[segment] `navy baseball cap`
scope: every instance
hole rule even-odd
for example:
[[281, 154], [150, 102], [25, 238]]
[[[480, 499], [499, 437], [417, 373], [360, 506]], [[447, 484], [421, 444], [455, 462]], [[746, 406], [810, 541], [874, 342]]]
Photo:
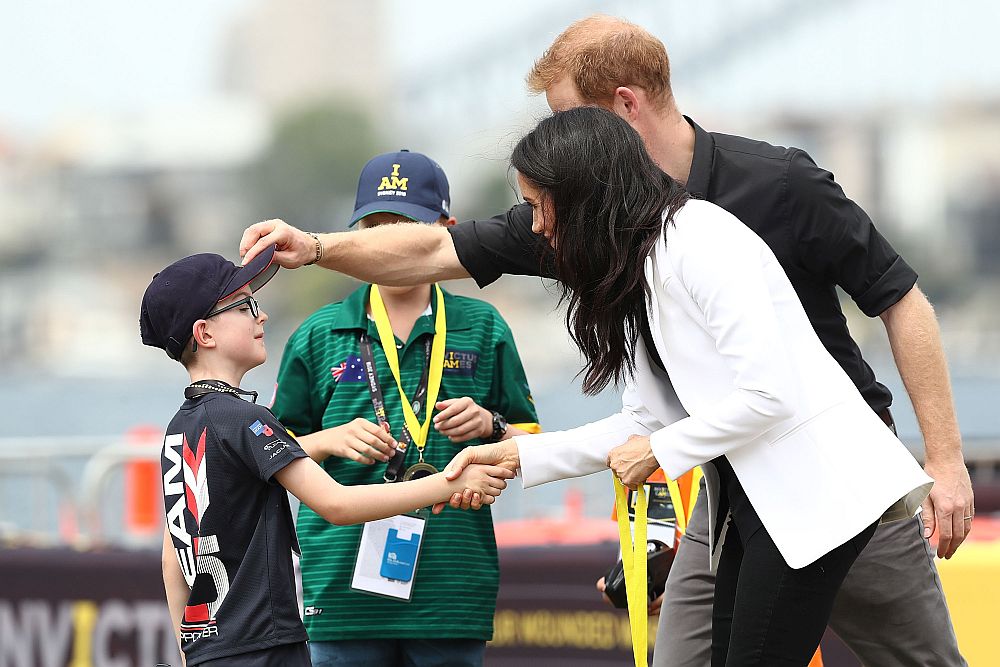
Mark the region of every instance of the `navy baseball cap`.
[[415, 221], [431, 223], [436, 221], [442, 216], [450, 216], [450, 190], [447, 178], [442, 168], [435, 162], [423, 154], [402, 149], [398, 152], [379, 155], [369, 161], [362, 170], [359, 181], [354, 211], [349, 226], [353, 227], [361, 218], [374, 213], [385, 212], [397, 214]]
[[252, 259], [246, 266], [240, 267], [216, 254], [196, 254], [177, 261], [154, 275], [143, 296], [140, 313], [140, 333], [143, 344], [164, 349], [169, 357], [178, 361], [191, 336], [194, 323], [212, 311], [218, 303], [248, 286], [254, 293], [275, 275], [279, 267], [273, 260], [275, 246], [271, 246]]

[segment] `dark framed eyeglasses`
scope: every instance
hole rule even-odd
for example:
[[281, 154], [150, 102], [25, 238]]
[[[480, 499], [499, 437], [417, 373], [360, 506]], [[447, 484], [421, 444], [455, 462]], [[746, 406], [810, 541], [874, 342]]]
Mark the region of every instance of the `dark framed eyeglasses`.
[[259, 306], [253, 296], [248, 296], [221, 308], [212, 311], [203, 319], [207, 319], [220, 314], [229, 310], [239, 308], [244, 306], [248, 306], [251, 314], [254, 319], [258, 318], [260, 311]]

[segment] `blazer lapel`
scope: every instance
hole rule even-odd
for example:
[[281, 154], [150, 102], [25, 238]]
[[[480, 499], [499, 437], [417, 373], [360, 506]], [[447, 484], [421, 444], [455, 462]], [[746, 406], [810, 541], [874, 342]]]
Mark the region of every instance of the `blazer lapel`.
[[[636, 344], [635, 365], [635, 381], [637, 390], [650, 413], [664, 426], [668, 425], [688, 416], [680, 402], [669, 376], [656, 367], [650, 362], [645, 342], [640, 335]], [[659, 305], [657, 301], [656, 290], [651, 290], [650, 300], [647, 304], [647, 314], [652, 342], [665, 367], [669, 369], [669, 361], [660, 334]], [[647, 257], [644, 267], [647, 283], [652, 285], [653, 273], [653, 257]]]

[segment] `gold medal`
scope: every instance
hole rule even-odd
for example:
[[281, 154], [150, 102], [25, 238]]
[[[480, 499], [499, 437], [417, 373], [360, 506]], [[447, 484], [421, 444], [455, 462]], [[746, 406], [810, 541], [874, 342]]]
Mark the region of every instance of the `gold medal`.
[[425, 462], [422, 461], [408, 468], [403, 475], [403, 481], [408, 481], [425, 477], [435, 474], [439, 472], [435, 467]]

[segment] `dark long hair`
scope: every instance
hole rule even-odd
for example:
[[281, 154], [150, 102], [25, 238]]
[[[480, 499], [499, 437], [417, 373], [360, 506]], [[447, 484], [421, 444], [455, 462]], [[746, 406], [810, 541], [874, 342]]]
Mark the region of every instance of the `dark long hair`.
[[644, 276], [644, 262], [664, 228], [664, 212], [668, 222], [689, 197], [684, 189], [654, 163], [637, 131], [615, 114], [597, 107], [581, 107], [548, 116], [516, 144], [510, 160], [514, 169], [537, 186], [554, 207], [555, 270], [562, 285], [561, 300], [568, 303], [566, 319], [570, 335], [585, 357], [583, 390], [594, 395], [613, 382], [618, 384], [634, 372], [636, 341], [646, 313], [646, 303], [650, 290]]

